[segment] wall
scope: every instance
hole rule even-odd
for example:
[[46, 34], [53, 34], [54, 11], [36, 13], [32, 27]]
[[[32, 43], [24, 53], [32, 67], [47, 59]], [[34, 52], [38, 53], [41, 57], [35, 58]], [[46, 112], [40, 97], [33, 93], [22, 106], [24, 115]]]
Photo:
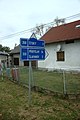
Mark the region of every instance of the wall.
[[0, 55], [0, 64], [2, 60], [3, 62], [4, 60], [5, 67], [7, 67], [7, 56], [5, 55]]
[[13, 60], [15, 58], [19, 58], [19, 66], [24, 66], [24, 64], [20, 59], [20, 54], [14, 54], [13, 56]]
[[[38, 67], [41, 68], [46, 68], [50, 70], [58, 69], [73, 70], [80, 70], [80, 40], [75, 40], [74, 43], [67, 44], [64, 42], [57, 43], [51, 44], [47, 44], [46, 46], [46, 50], [47, 50], [49, 54], [47, 58], [43, 61], [38, 61]], [[65, 52], [65, 61], [57, 61], [56, 53], [59, 49], [59, 45], [61, 45], [61, 50]]]

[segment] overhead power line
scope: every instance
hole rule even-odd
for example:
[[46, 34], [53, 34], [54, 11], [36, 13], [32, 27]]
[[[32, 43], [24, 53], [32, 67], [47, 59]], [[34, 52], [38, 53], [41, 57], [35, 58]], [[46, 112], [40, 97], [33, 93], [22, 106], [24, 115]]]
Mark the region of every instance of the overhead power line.
[[10, 34], [6, 36], [0, 37], [1, 40], [7, 39], [12, 37], [17, 36], [21, 34], [23, 34], [31, 31], [33, 28], [32, 28], [25, 30], [11, 34]]
[[[8, 39], [13, 37], [18, 36], [22, 34], [30, 32], [34, 30], [36, 28], [34, 27], [29, 29], [28, 29], [18, 32], [11, 34], [1, 37], [0, 36], [0, 40]], [[79, 17], [80, 17], [80, 13], [76, 14], [62, 19], [69, 20], [73, 19]], [[54, 21], [49, 23], [43, 24], [44, 27], [49, 27], [49, 25], [54, 25], [56, 23]], [[38, 27], [39, 27], [39, 26], [38, 25]]]
[[65, 18], [67, 20], [73, 19], [77, 17], [80, 17], [80, 13], [76, 14]]

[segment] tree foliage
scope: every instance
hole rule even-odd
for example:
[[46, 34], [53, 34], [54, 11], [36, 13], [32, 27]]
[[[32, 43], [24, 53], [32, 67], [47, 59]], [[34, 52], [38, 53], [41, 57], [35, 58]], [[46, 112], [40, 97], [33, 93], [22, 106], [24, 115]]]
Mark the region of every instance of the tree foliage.
[[53, 27], [58, 26], [64, 24], [65, 24], [65, 19], [64, 18], [60, 19], [59, 19], [57, 16], [51, 24], [44, 24], [36, 25], [36, 27], [32, 30], [33, 34], [34, 32], [36, 36], [40, 38], [42, 36]]
[[11, 51], [9, 47], [5, 46], [2, 46], [0, 43], [0, 51], [4, 52], [2, 51], [4, 51], [8, 53]]

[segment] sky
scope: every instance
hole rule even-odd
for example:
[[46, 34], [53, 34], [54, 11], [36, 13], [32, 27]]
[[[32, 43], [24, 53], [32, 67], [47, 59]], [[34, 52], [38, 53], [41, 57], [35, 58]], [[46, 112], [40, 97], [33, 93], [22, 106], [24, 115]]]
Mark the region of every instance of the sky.
[[[20, 41], [20, 38], [29, 38], [31, 36], [32, 32], [28, 32], [24, 34], [20, 34], [19, 36], [15, 36], [7, 39], [3, 39], [5, 35], [6, 36], [12, 34], [29, 29], [35, 27], [36, 25], [45, 24], [54, 21], [54, 20], [56, 17], [61, 18], [66, 18], [66, 17], [74, 15], [80, 13], [80, 0], [0, 0], [0, 44], [4, 45], [2, 46], [7, 46], [11, 48], [9, 49], [13, 49], [16, 43], [18, 45]], [[80, 17], [80, 15], [76, 20], [78, 19], [79, 21]]]

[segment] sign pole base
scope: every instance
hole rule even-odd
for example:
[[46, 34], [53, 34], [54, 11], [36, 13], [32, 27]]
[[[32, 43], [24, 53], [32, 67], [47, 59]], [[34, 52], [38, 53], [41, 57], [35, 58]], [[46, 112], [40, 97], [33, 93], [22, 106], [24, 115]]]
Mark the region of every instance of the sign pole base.
[[31, 104], [31, 61], [29, 61], [29, 107]]

